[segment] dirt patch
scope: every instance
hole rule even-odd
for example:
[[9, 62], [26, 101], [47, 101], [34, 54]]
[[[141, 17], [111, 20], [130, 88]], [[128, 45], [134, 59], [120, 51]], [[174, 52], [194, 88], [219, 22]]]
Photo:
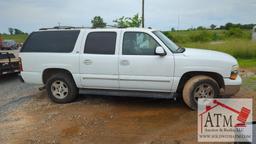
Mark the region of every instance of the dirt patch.
[[[103, 143], [174, 143], [197, 143], [197, 119], [196, 117], [197, 113], [188, 109], [182, 101], [174, 101], [150, 99], [109, 97], [91, 96], [82, 96], [81, 99], [74, 103], [63, 105], [54, 104], [47, 98], [44, 91], [40, 96], [35, 96], [33, 100], [25, 104], [17, 111], [10, 113], [5, 121], [6, 122], [1, 121], [0, 128], [5, 130], [3, 141], [13, 143]], [[256, 93], [242, 89], [237, 97], [244, 97], [244, 92], [247, 98], [256, 94]]]
[[[196, 138], [196, 125], [192, 125], [196, 122], [196, 112], [191, 111], [180, 101], [173, 101], [152, 99], [134, 98], [107, 97], [93, 96], [82, 96], [81, 99], [74, 103], [63, 105], [58, 105], [53, 103], [46, 97], [46, 93], [42, 92], [40, 95], [34, 96], [33, 100], [25, 104], [17, 111], [10, 113], [5, 121], [1, 121], [0, 128], [5, 130], [2, 141], [13, 143], [19, 142], [20, 143], [93, 143], [149, 143], [166, 141], [170, 143], [175, 143], [183, 139], [190, 141]], [[23, 126], [13, 129], [17, 125]], [[183, 126], [185, 122], [187, 126]], [[24, 129], [27, 133], [23, 133]], [[192, 119], [187, 119], [188, 116]], [[9, 134], [11, 138], [7, 137]]]
[[[171, 100], [121, 97], [86, 95], [82, 95], [76, 102], [68, 104], [55, 104], [49, 100], [45, 91], [41, 92], [37, 91], [26, 85], [20, 83], [15, 87], [19, 87], [22, 92], [18, 97], [16, 92], [10, 93], [11, 96], [4, 97], [2, 102], [1, 109], [5, 107], [5, 110], [0, 111], [0, 143], [62, 143], [92, 143], [97, 144], [106, 143], [117, 144], [122, 143], [157, 144], [168, 144], [197, 143], [197, 112], [190, 110], [179, 98], [177, 101]], [[234, 98], [253, 98], [254, 104], [256, 101], [256, 92], [250, 88], [245, 84], [239, 93]], [[27, 90], [31, 95], [24, 95]], [[12, 103], [17, 103], [18, 100], [19, 104], [12, 106]], [[6, 92], [8, 88], [5, 83]], [[256, 113], [255, 106], [253, 112]], [[33, 89], [33, 92], [28, 90]], [[20, 98], [26, 100], [19, 100]], [[254, 114], [254, 121], [256, 119]], [[17, 83], [14, 79], [13, 81]]]

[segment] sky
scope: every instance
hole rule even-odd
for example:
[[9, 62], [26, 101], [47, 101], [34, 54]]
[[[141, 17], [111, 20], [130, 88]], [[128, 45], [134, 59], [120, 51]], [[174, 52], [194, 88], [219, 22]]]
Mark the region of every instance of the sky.
[[[9, 27], [17, 28], [21, 30], [29, 33], [43, 27], [52, 27], [58, 25], [58, 24], [68, 26], [83, 26], [87, 27], [91, 26], [91, 19], [95, 16], [101, 16], [108, 25], [114, 25], [113, 20], [123, 16], [130, 17], [138, 13], [141, 14], [141, 0], [57, 0], [0, 0], [0, 33], [7, 33]], [[212, 24], [218, 25], [223, 25], [228, 22], [245, 24], [250, 23], [256, 23], [256, 0], [145, 0], [145, 26], [161, 30], [169, 30], [173, 27], [176, 29], [186, 29], [201, 26], [209, 27]]]

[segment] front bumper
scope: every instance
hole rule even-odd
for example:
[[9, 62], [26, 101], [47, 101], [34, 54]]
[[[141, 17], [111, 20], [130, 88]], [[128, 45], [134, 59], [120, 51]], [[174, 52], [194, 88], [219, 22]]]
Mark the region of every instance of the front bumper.
[[238, 76], [236, 80], [232, 80], [228, 78], [226, 78], [224, 79], [225, 87], [224, 89], [221, 89], [220, 95], [223, 96], [233, 96], [239, 92], [242, 82], [242, 80], [240, 76]]

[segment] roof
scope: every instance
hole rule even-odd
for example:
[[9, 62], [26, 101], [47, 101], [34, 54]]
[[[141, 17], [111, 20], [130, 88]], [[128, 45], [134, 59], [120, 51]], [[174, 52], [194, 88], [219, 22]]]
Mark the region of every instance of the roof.
[[147, 28], [118, 28], [114, 27], [100, 28], [96, 28], [80, 27], [74, 27], [66, 26], [62, 26], [60, 27], [46, 28], [42, 28], [38, 30], [41, 31], [62, 31], [77, 30], [83, 30], [98, 31], [108, 31], [112, 30], [117, 31], [121, 30], [128, 31], [142, 31], [146, 32], [155, 31], [155, 29]]

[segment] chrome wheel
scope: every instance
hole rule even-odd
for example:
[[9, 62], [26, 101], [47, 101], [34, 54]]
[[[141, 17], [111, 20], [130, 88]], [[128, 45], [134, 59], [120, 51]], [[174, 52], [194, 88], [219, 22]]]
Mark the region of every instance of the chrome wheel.
[[214, 88], [209, 84], [203, 83], [205, 84], [200, 84], [199, 86], [195, 88], [193, 95], [194, 95], [194, 100], [197, 102], [199, 98], [214, 98], [215, 94]]
[[65, 82], [57, 80], [58, 81], [54, 81], [51, 86], [51, 89], [52, 95], [58, 99], [63, 99], [67, 96], [68, 96], [69, 89], [68, 88], [67, 84]]

